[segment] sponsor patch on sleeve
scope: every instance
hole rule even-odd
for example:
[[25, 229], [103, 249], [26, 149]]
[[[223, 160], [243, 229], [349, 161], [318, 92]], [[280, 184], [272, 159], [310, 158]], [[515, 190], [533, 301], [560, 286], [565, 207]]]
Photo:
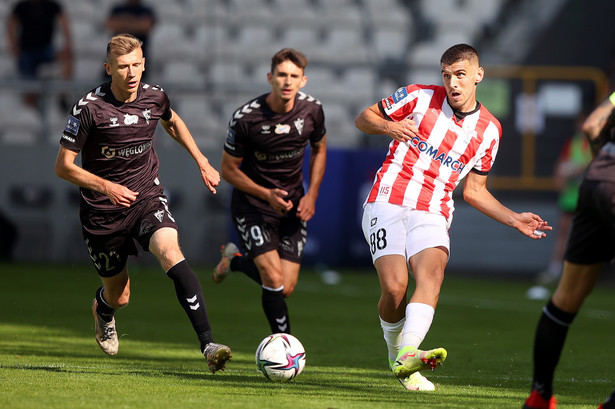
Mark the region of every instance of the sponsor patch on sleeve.
[[78, 132], [80, 126], [80, 122], [78, 119], [71, 115], [70, 114], [65, 127], [65, 131], [72, 134], [76, 136]]

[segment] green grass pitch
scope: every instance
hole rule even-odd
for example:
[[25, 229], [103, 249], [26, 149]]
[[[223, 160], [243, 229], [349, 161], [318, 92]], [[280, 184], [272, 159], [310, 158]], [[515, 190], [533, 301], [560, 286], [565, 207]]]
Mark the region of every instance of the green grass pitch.
[[[90, 265], [0, 264], [0, 408], [206, 408], [321, 408], [325, 409], [398, 408], [489, 408], [520, 408], [529, 391], [533, 333], [544, 302], [524, 298], [530, 281], [470, 277], [448, 273], [432, 327], [422, 347], [446, 347], [449, 356], [444, 365], [427, 375], [439, 388], [434, 392], [406, 392], [387, 369], [386, 352], [376, 310], [379, 291], [376, 275], [367, 266], [365, 271], [342, 270], [340, 284], [326, 285], [318, 274], [308, 269], [303, 270], [296, 292], [288, 300], [294, 333], [306, 347], [307, 364], [303, 374], [287, 384], [271, 383], [256, 371], [254, 352], [261, 339], [268, 335], [268, 326], [261, 309], [259, 287], [241, 274], [232, 275], [219, 286], [210, 282], [210, 268], [195, 267], [201, 279], [216, 341], [230, 345], [234, 355], [225, 372], [209, 374], [188, 320], [178, 304], [172, 282], [157, 268], [132, 262], [132, 296], [130, 305], [116, 314], [120, 345], [119, 355], [109, 358], [95, 344], [90, 306], [99, 279]], [[591, 295], [572, 327], [556, 375], [555, 387], [560, 409], [595, 409], [615, 387], [613, 335], [615, 331], [612, 284], [605, 282]]]

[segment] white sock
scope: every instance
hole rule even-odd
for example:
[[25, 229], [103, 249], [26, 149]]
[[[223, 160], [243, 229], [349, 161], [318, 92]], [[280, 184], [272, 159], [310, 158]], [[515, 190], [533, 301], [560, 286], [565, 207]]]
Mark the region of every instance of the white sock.
[[425, 337], [431, 325], [435, 311], [433, 307], [429, 305], [421, 303], [409, 303], [406, 308], [406, 321], [402, 331], [401, 347], [412, 346], [418, 348]]
[[385, 341], [387, 346], [388, 353], [389, 359], [395, 360], [399, 352], [401, 343], [401, 336], [405, 321], [405, 318], [396, 323], [391, 323], [387, 322], [380, 318], [380, 324], [382, 328]]

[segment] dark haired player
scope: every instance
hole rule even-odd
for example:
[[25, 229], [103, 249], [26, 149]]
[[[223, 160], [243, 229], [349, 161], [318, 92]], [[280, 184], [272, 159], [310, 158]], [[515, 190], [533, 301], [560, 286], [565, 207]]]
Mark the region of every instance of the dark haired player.
[[[615, 253], [615, 142], [612, 131], [615, 126], [615, 93], [592, 111], [583, 124], [582, 130], [589, 141], [594, 158], [588, 166], [579, 190], [578, 202], [567, 244], [563, 269], [557, 288], [544, 308], [536, 329], [533, 354], [533, 376], [532, 391], [523, 406], [524, 409], [556, 409], [556, 400], [553, 394], [553, 378], [569, 328], [587, 296], [591, 293], [598, 278], [606, 263], [613, 260]], [[615, 409], [615, 389], [609, 398], [598, 409]]]
[[[319, 101], [299, 90], [308, 82], [304, 72], [308, 59], [300, 52], [293, 49], [283, 49], [274, 55], [267, 78], [272, 87], [271, 92], [260, 96], [236, 110], [229, 123], [221, 168], [222, 177], [234, 186], [231, 203], [232, 219], [245, 253], [243, 257], [234, 243], [223, 245], [221, 260], [213, 272], [213, 282], [221, 282], [230, 271], [242, 271], [262, 286], [262, 306], [269, 323], [272, 333], [291, 333], [290, 320], [285, 298], [292, 294], [297, 282], [306, 239], [306, 223], [315, 213], [315, 204], [326, 165], [326, 140], [323, 109]], [[308, 190], [304, 192], [302, 167], [308, 143], [311, 147]]]
[[[118, 350], [118, 340], [114, 316], [116, 309], [127, 306], [130, 296], [130, 283], [127, 266], [127, 257], [137, 253], [136, 241], [146, 250], [155, 255], [169, 278], [173, 279], [178, 299], [189, 318], [201, 344], [201, 350], [212, 372], [223, 369], [232, 352], [227, 346], [214, 343], [201, 286], [195, 274], [189, 266], [179, 247], [177, 225], [171, 213], [158, 176], [159, 160], [153, 145], [154, 133], [159, 120], [167, 133], [186, 149], [196, 162], [205, 186], [215, 195], [220, 176], [197, 147], [185, 123], [171, 108], [167, 94], [159, 87], [140, 83], [145, 61], [142, 54], [141, 42], [131, 35], [121, 34], [113, 37], [108, 44], [105, 68], [112, 81], [101, 85], [80, 99], [72, 109], [60, 142], [60, 149], [56, 163], [56, 172], [58, 176], [80, 186], [81, 195], [80, 214], [83, 235], [92, 260], [103, 284], [97, 291], [93, 303], [97, 343], [107, 355], [115, 355]], [[79, 152], [82, 156], [82, 166], [74, 163]]]
[[[435, 367], [446, 359], [446, 349], [418, 350], [433, 320], [449, 256], [450, 243], [448, 234], [454, 209], [453, 190], [465, 176], [464, 199], [479, 211], [533, 239], [539, 239], [546, 236], [541, 230], [552, 229], [536, 214], [513, 212], [492, 196], [486, 187], [487, 176], [495, 159], [501, 135], [500, 123], [476, 98], [476, 90], [484, 75], [476, 49], [466, 44], [458, 44], [445, 51], [440, 60], [442, 85], [425, 85], [411, 84], [398, 89], [396, 93], [367, 108], [357, 116], [354, 124], [365, 133], [385, 135], [392, 139], [387, 156], [377, 173], [364, 207], [362, 227], [382, 289], [378, 310], [387, 347], [390, 368], [407, 390], [432, 390], [436, 387], [418, 371]], [[409, 265], [412, 271], [416, 286], [408, 304]]]

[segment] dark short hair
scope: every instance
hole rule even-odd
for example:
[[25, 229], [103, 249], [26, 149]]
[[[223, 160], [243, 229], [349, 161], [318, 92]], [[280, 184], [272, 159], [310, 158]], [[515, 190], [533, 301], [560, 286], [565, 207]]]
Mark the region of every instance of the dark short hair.
[[307, 57], [301, 52], [297, 50], [290, 48], [284, 48], [272, 56], [271, 63], [271, 73], [274, 73], [275, 67], [285, 61], [290, 61], [298, 67], [304, 71], [308, 63]]
[[479, 58], [478, 53], [475, 48], [467, 44], [458, 44], [451, 47], [444, 52], [441, 58], [440, 62], [441, 64], [450, 65], [462, 60], [475, 60], [479, 63]]

